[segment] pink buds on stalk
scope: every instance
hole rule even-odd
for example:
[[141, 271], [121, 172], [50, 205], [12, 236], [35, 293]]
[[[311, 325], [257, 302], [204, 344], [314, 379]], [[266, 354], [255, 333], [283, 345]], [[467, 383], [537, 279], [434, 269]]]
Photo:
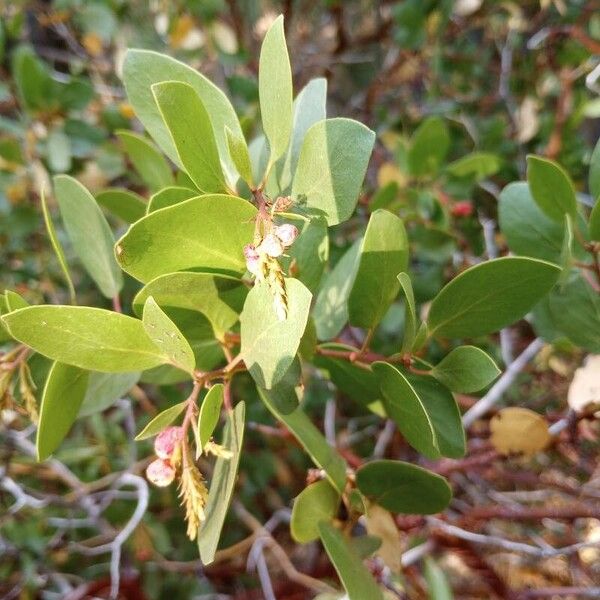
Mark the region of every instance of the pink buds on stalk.
[[274, 232], [277, 237], [285, 248], [289, 247], [294, 242], [298, 235], [298, 229], [294, 225], [288, 224], [284, 224], [279, 226], [275, 227]]
[[164, 430], [155, 438], [154, 447], [157, 456], [162, 459], [170, 459], [183, 439], [183, 427], [171, 426], [173, 427], [168, 427]]
[[146, 474], [147, 477], [150, 482], [159, 487], [166, 487], [174, 481], [176, 473], [175, 469], [168, 460], [159, 458], [155, 460], [147, 467]]

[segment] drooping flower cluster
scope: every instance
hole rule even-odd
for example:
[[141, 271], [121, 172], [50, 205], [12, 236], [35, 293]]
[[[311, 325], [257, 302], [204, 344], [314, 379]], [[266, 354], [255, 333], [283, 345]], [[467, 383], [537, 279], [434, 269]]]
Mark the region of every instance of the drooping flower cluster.
[[257, 283], [265, 282], [273, 294], [273, 305], [279, 320], [285, 320], [288, 312], [288, 301], [283, 271], [277, 259], [283, 255], [286, 249], [290, 247], [298, 235], [298, 230], [294, 225], [286, 224], [275, 226], [271, 227], [262, 237], [258, 236], [255, 244], [249, 244], [244, 247], [244, 254], [248, 271], [255, 276]]
[[208, 492], [202, 475], [193, 461], [188, 444], [186, 443], [184, 429], [180, 427], [173, 426], [165, 429], [155, 438], [154, 449], [158, 458], [149, 465], [146, 472], [147, 477], [150, 482], [160, 487], [165, 487], [171, 484], [176, 478], [178, 469], [182, 468], [179, 479], [179, 494], [186, 512], [187, 530], [188, 537], [193, 540], [197, 537], [198, 530], [205, 519], [205, 513], [204, 508], [208, 498]]

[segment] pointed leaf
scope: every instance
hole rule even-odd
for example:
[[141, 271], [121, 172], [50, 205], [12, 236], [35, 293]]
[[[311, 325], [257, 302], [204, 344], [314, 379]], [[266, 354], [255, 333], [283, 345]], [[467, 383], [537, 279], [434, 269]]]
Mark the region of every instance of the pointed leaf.
[[433, 300], [429, 313], [428, 322], [429, 334], [441, 337], [474, 337], [496, 331], [523, 317], [552, 288], [560, 273], [560, 268], [550, 263], [535, 259], [520, 257], [505, 257], [478, 264], [468, 269], [449, 282]]
[[51, 244], [64, 276], [68, 287], [71, 304], [76, 304], [76, 295], [71, 276], [70, 275], [62, 246], [59, 240], [52, 220], [48, 208], [44, 190], [42, 189], [40, 193], [40, 198], [45, 225]]
[[160, 112], [173, 140], [180, 162], [198, 189], [205, 193], [216, 193], [226, 191], [226, 187], [212, 125], [207, 111], [198, 94], [191, 85], [175, 81], [167, 81], [152, 85], [152, 91]]
[[201, 560], [206, 565], [213, 562], [223, 526], [232, 496], [237, 476], [243, 440], [245, 405], [241, 400], [228, 415], [223, 437], [222, 445], [233, 454], [229, 459], [218, 457], [216, 463], [211, 482], [206, 509], [206, 520], [199, 533], [198, 546]]
[[113, 254], [114, 237], [106, 220], [94, 198], [86, 188], [76, 180], [66, 175], [59, 175], [54, 178], [55, 193], [64, 224], [74, 249], [87, 271], [95, 282], [103, 295], [109, 298], [115, 297], [119, 292], [123, 284], [122, 276]]
[[269, 142], [271, 156], [269, 161], [273, 163], [286, 151], [290, 139], [292, 124], [292, 102], [293, 94], [291, 69], [284, 32], [283, 16], [279, 16], [272, 24], [265, 37], [262, 44], [259, 63], [259, 95], [263, 129]]
[[404, 295], [405, 308], [404, 331], [401, 352], [407, 352], [411, 350], [415, 341], [417, 334], [418, 326], [418, 322], [415, 299], [411, 279], [407, 273], [401, 272], [397, 277]]
[[600, 241], [600, 195], [594, 206], [590, 215], [589, 224], [589, 230], [590, 238], [595, 241]]
[[136, 437], [135, 440], [138, 441], [144, 440], [157, 435], [166, 428], [172, 424], [175, 420], [187, 407], [187, 401], [183, 401], [162, 411], [152, 419]]
[[135, 297], [133, 303], [134, 311], [139, 315], [146, 300], [149, 296], [153, 296], [157, 303], [164, 308], [178, 308], [198, 311], [205, 315], [211, 323], [216, 335], [222, 336], [223, 332], [227, 331], [238, 321], [247, 293], [247, 288], [240, 279], [214, 273], [192, 272], [183, 271], [162, 275], [149, 282]]
[[349, 320], [352, 325], [370, 329], [379, 323], [396, 297], [400, 286], [397, 277], [400, 272], [405, 271], [408, 265], [408, 241], [402, 220], [387, 210], [380, 209], [372, 213], [361, 246], [358, 270], [354, 282], [348, 301]]
[[48, 373], [42, 397], [36, 441], [37, 455], [39, 461], [44, 460], [56, 450], [68, 433], [76, 418], [86, 393], [89, 372], [73, 366], [55, 362]]
[[248, 295], [240, 318], [241, 324], [241, 352], [248, 370], [256, 382], [262, 387], [270, 389], [283, 377], [294, 359], [307, 323], [312, 295], [304, 285], [295, 279], [287, 278], [286, 283], [288, 302], [288, 314], [286, 320], [280, 320], [274, 309], [272, 292], [265, 283], [255, 285]]
[[476, 392], [487, 386], [499, 376], [501, 371], [490, 357], [482, 350], [473, 346], [460, 346], [454, 349], [431, 370], [431, 375], [454, 392], [469, 393]]
[[160, 275], [188, 269], [211, 269], [240, 274], [245, 273], [246, 265], [243, 254], [243, 247], [253, 238], [256, 209], [248, 202], [240, 198], [223, 195], [207, 195], [194, 198], [149, 214], [134, 224], [116, 245], [116, 253], [123, 270], [144, 283]]
[[352, 214], [357, 202], [375, 139], [375, 133], [358, 122], [349, 119], [338, 118], [321, 121], [311, 126], [304, 137], [292, 186], [292, 196], [305, 205], [308, 213], [325, 217], [329, 225], [334, 225], [348, 219]]
[[218, 423], [224, 396], [224, 384], [216, 384], [210, 388], [201, 405], [198, 420], [199, 446], [201, 450], [211, 438]]
[[188, 342], [173, 322], [161, 309], [156, 302], [154, 298], [151, 296], [146, 299], [144, 306], [142, 322], [148, 336], [152, 341], [170, 361], [175, 366], [189, 373], [193, 373], [195, 366], [195, 359], [193, 351]]
[[86, 307], [40, 305], [20, 309], [2, 317], [4, 323], [13, 337], [43, 355], [49, 358], [85, 369], [107, 372], [125, 372], [147, 369], [164, 363], [168, 360], [146, 335], [142, 322], [129, 316], [102, 309]]
[[440, 512], [448, 506], [452, 496], [450, 487], [444, 478], [427, 470], [412, 464], [393, 460], [377, 460], [369, 463], [360, 468], [355, 475], [358, 489], [373, 501], [394, 513], [413, 514], [432, 514]]

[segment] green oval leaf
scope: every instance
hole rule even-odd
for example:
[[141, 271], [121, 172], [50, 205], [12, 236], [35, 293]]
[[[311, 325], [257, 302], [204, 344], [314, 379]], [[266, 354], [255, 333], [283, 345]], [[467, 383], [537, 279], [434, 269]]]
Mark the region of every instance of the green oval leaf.
[[2, 317], [4, 323], [13, 337], [48, 358], [85, 369], [107, 372], [127, 372], [151, 368], [169, 361], [147, 336], [141, 321], [125, 315], [102, 309], [86, 307], [40, 305], [20, 309]]
[[563, 168], [557, 163], [551, 160], [529, 154], [527, 158], [527, 178], [531, 193], [536, 203], [548, 217], [562, 224], [565, 213], [575, 219], [577, 215], [577, 207], [575, 191], [571, 179]]
[[212, 269], [239, 274], [245, 273], [246, 266], [242, 248], [253, 238], [256, 209], [248, 202], [240, 198], [224, 195], [204, 195], [151, 213], [131, 226], [128, 232], [116, 243], [116, 255], [124, 271], [143, 282], [147, 282], [162, 274], [189, 269]]
[[115, 297], [119, 292], [123, 284], [122, 276], [113, 254], [114, 237], [106, 220], [94, 198], [86, 188], [76, 180], [66, 175], [59, 175], [54, 178], [55, 193], [65, 227], [75, 251], [85, 268], [97, 285], [103, 295], [109, 298]]
[[407, 514], [433, 514], [444, 510], [450, 502], [452, 495], [450, 487], [444, 478], [427, 470], [412, 464], [399, 461], [387, 460], [377, 460], [369, 463], [359, 469], [356, 474], [356, 480], [359, 490], [373, 501], [392, 512]]
[[409, 169], [411, 174], [418, 177], [436, 174], [440, 168], [447, 154], [450, 144], [450, 136], [444, 121], [440, 117], [432, 116], [423, 121], [411, 138], [407, 157]]
[[256, 284], [247, 296], [241, 316], [241, 352], [248, 370], [258, 385], [270, 390], [285, 374], [294, 359], [307, 323], [312, 295], [304, 285], [295, 279], [287, 278], [286, 283], [288, 302], [288, 314], [285, 320], [279, 319], [273, 306], [273, 294], [266, 284]]
[[505, 257], [478, 264], [468, 269], [449, 282], [434, 299], [429, 312], [428, 323], [429, 334], [441, 337], [475, 337], [496, 331], [523, 317], [552, 288], [560, 273], [560, 268], [554, 264], [530, 258], [520, 257]]
[[408, 241], [402, 220], [385, 209], [379, 209], [372, 213], [361, 245], [358, 269], [348, 301], [349, 322], [353, 325], [365, 328], [373, 328], [379, 323], [398, 294], [400, 285], [397, 277], [400, 272], [405, 271], [408, 265]]
[[157, 210], [171, 206], [198, 196], [198, 191], [184, 187], [174, 186], [170, 186], [159, 191], [150, 197], [146, 211], [148, 214]]
[[431, 370], [431, 375], [454, 392], [468, 393], [477, 392], [487, 386], [500, 375], [501, 371], [490, 357], [482, 350], [473, 346], [460, 346], [454, 349]]
[[323, 120], [311, 126], [304, 137], [292, 186], [292, 196], [305, 206], [308, 213], [325, 217], [329, 225], [334, 225], [348, 219], [354, 211], [374, 144], [375, 134], [365, 126], [351, 119], [338, 118]]
[[274, 163], [287, 150], [292, 128], [292, 102], [293, 94], [291, 69], [284, 32], [283, 16], [281, 14], [272, 24], [267, 33], [262, 44], [259, 62], [259, 98], [263, 128], [270, 147], [270, 162]]
[[154, 298], [150, 295], [145, 302], [143, 312], [142, 322], [148, 336], [152, 341], [170, 361], [173, 365], [189, 373], [193, 373], [195, 366], [195, 360], [194, 353], [188, 342], [173, 322], [161, 309], [156, 302]]
[[39, 461], [45, 460], [56, 450], [68, 433], [77, 416], [86, 393], [89, 375], [88, 371], [66, 364], [55, 362], [49, 371], [43, 391], [36, 441], [37, 455]]
[[136, 385], [140, 378], [141, 372], [119, 373], [111, 373], [91, 372], [84, 400], [78, 414], [78, 418], [88, 416], [102, 411], [110, 407]]
[[181, 163], [196, 187], [204, 193], [215, 193], [227, 191], [214, 134], [209, 115], [197, 92], [190, 84], [174, 81], [152, 84], [152, 92], [165, 124], [171, 135]]
[[340, 500], [340, 495], [326, 479], [314, 483], [305, 488], [296, 498], [293, 505], [290, 526], [291, 535], [296, 542], [303, 544], [313, 541], [319, 538], [318, 522], [323, 521], [331, 521], [336, 515]]
[[144, 440], [157, 435], [174, 422], [177, 417], [185, 410], [188, 404], [187, 401], [183, 401], [164, 410], [154, 417], [135, 438], [136, 441]]

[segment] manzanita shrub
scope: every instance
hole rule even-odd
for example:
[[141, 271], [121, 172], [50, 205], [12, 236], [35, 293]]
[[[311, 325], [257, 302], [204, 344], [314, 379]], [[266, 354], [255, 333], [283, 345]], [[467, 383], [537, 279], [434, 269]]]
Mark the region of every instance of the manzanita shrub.
[[[34, 380], [43, 390], [37, 433], [38, 458], [43, 461], [55, 451], [77, 418], [105, 409], [140, 380], [169, 386], [190, 382], [190, 397], [158, 414], [138, 435], [138, 439], [154, 438], [155, 457], [147, 469], [148, 480], [159, 486], [178, 485], [190, 540], [196, 540], [203, 563], [213, 561], [234, 488], [243, 445], [246, 399], [237, 395], [231, 381], [247, 371], [263, 404], [297, 439], [317, 468], [309, 484], [293, 503], [291, 534], [301, 544], [320, 538], [352, 600], [384, 598], [382, 590], [360, 558], [353, 525], [374, 506], [392, 513], [430, 514], [442, 511], [452, 499], [446, 479], [417, 465], [394, 460], [373, 460], [354, 470], [326, 440], [302, 407], [302, 390], [318, 374], [368, 411], [393, 421], [409, 444], [428, 459], [465, 455], [465, 435], [453, 393], [471, 393], [487, 387], [500, 373], [490, 355], [468, 342], [507, 326], [536, 308], [536, 322], [547, 331], [553, 327], [595, 352], [599, 346], [588, 343], [557, 317], [570, 302], [584, 302], [585, 270], [571, 272], [580, 251], [572, 245], [581, 230], [572, 187], [557, 165], [532, 157], [529, 183], [508, 186], [501, 201], [501, 225], [516, 255], [483, 262], [462, 271], [436, 294], [425, 313], [417, 310], [411, 277], [408, 237], [403, 221], [391, 211], [377, 207], [353, 244], [334, 264], [329, 264], [329, 230], [354, 214], [376, 134], [355, 120], [325, 117], [326, 81], [314, 79], [295, 98], [281, 17], [274, 21], [263, 42], [259, 66], [259, 87], [263, 134], [248, 145], [239, 121], [225, 93], [199, 73], [174, 59], [149, 51], [129, 50], [123, 67], [128, 100], [152, 140], [126, 131], [119, 135], [131, 160], [154, 192], [147, 204], [140, 196], [114, 191], [97, 199], [72, 177], [59, 175], [54, 178], [54, 194], [72, 247], [102, 294], [113, 301], [114, 311], [80, 305], [43, 195], [42, 203], [47, 230], [70, 289], [71, 304], [30, 306], [14, 291], [0, 297], [3, 344], [18, 342], [3, 358], [0, 386], [4, 398], [11, 389], [35, 413]], [[369, 345], [390, 306], [400, 296], [404, 303], [404, 330], [391, 355], [376, 354]], [[116, 241], [99, 203], [130, 224], [125, 234]], [[426, 360], [428, 347], [440, 340], [451, 340], [453, 349], [435, 365]], [[131, 308], [121, 309], [120, 297], [126, 277], [139, 282]], [[200, 455], [216, 457], [210, 476], [197, 467]], [[412, 171], [427, 170], [428, 157], [413, 153]], [[360, 344], [343, 334], [350, 324]], [[590, 250], [587, 233], [582, 233], [583, 250]], [[164, 154], [178, 169], [176, 176]]]

